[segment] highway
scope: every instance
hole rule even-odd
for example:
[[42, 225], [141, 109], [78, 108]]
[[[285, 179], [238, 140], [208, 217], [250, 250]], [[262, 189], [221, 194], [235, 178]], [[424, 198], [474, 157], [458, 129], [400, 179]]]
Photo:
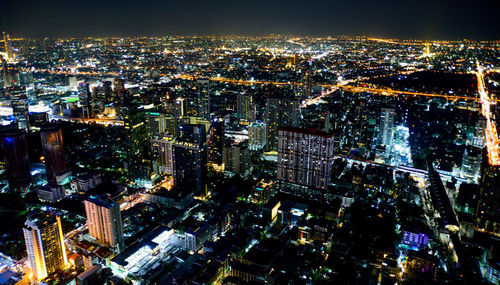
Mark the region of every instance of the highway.
[[490, 109], [493, 101], [496, 100], [491, 100], [487, 93], [485, 88], [484, 77], [484, 72], [482, 67], [478, 61], [476, 62], [477, 68], [476, 74], [477, 78], [478, 92], [480, 96], [482, 114], [486, 120], [486, 144], [488, 155], [489, 162], [491, 166], [496, 166], [500, 165], [500, 160], [499, 143], [498, 134], [494, 120]]
[[[389, 96], [407, 95], [410, 96], [420, 96], [438, 98], [442, 98], [455, 101], [458, 100], [479, 100], [483, 101], [483, 99], [476, 97], [472, 97], [452, 95], [398, 90], [387, 88], [383, 88], [369, 87], [349, 85], [349, 84], [375, 78], [389, 76], [410, 74], [421, 70], [410, 70], [387, 75], [367, 77], [363, 77], [355, 79], [345, 80], [335, 84], [315, 84], [328, 90], [323, 93], [331, 94], [340, 87], [344, 88], [346, 91], [355, 92], [367, 92], [380, 95]], [[257, 80], [234, 79], [221, 77], [210, 77], [209, 80], [214, 82], [229, 83], [239, 85], [253, 85], [270, 84], [280, 86], [293, 85], [300, 86], [304, 85], [300, 82], [261, 81]], [[118, 76], [121, 74], [110, 72], [90, 72], [68, 71], [41, 69], [37, 69], [33, 72], [40, 73], [44, 73], [68, 75], [82, 75], [105, 76]], [[179, 74], [172, 77], [178, 79], [195, 80], [200, 76], [189, 74]], [[490, 102], [495, 102], [500, 101], [500, 99], [489, 99]], [[319, 97], [323, 98], [327, 95], [321, 94]], [[482, 74], [483, 78], [483, 85], [484, 83], [484, 74]], [[168, 75], [162, 74], [160, 76], [166, 76]]]
[[[396, 90], [388, 88], [383, 88], [348, 85], [350, 84], [374, 78], [383, 77], [381, 76], [376, 76], [372, 77], [365, 77], [354, 79], [344, 80], [336, 84], [315, 84], [328, 90], [322, 92], [317, 98], [307, 99], [316, 102], [325, 97], [325, 93], [329, 95], [341, 87], [347, 91], [356, 93], [359, 92], [366, 92], [379, 95], [390, 96], [397, 96], [401, 95], [414, 96], [420, 96], [434, 98], [442, 98], [453, 101], [460, 100], [483, 100], [479, 97], [463, 96], [441, 94]], [[266, 81], [247, 80], [239, 79], [233, 79], [221, 77], [212, 77], [208, 79], [215, 82], [228, 83], [239, 85], [245, 85], [252, 86], [250, 85], [270, 84], [280, 86], [292, 85], [301, 86], [304, 84], [298, 82], [288, 82]], [[179, 79], [194, 80], [198, 77], [191, 75], [182, 74], [174, 77]], [[415, 70], [411, 71], [407, 71], [393, 74], [385, 75], [384, 76], [404, 75], [419, 71], [420, 70]], [[490, 102], [498, 102], [500, 99], [489, 99]]]

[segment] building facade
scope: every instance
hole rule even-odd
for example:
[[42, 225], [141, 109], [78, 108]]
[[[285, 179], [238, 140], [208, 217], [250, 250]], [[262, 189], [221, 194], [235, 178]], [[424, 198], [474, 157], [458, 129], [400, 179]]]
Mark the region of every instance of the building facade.
[[13, 190], [27, 191], [28, 188], [31, 182], [30, 163], [28, 149], [26, 130], [16, 129], [7, 129], [0, 132], [0, 143], [6, 167], [8, 180], [10, 189]]
[[390, 146], [391, 145], [393, 136], [394, 118], [395, 112], [394, 114], [394, 109], [390, 108], [382, 108], [381, 111], [380, 119], [379, 132], [379, 144], [384, 145]]
[[266, 142], [266, 125], [260, 122], [250, 124], [248, 128], [249, 145], [249, 149], [252, 150], [259, 150], [263, 148], [265, 146]]
[[282, 181], [309, 187], [315, 189], [325, 190], [329, 185], [333, 163], [334, 143], [334, 135], [328, 133], [312, 129], [288, 128], [279, 128], [278, 143], [278, 163], [277, 178]]
[[23, 229], [28, 257], [29, 264], [34, 276], [37, 280], [41, 280], [45, 278], [60, 269], [64, 268], [68, 265], [60, 217], [50, 212], [45, 212], [30, 216], [26, 221]]
[[266, 149], [271, 150], [276, 150], [278, 146], [278, 128], [286, 126], [292, 126], [296, 123], [298, 115], [298, 110], [300, 105], [299, 101], [294, 99], [273, 98], [269, 98], [266, 100], [266, 104], [265, 123], [267, 128], [266, 135], [267, 136], [266, 143]]
[[252, 96], [247, 94], [238, 94], [237, 97], [237, 111], [238, 117], [242, 120], [246, 120], [250, 122], [251, 122], [255, 121], [256, 117], [256, 105], [254, 101]]
[[152, 139], [151, 141], [152, 149], [152, 153], [154, 161], [154, 167], [156, 172], [160, 174], [173, 174], [173, 144], [175, 143], [175, 139], [169, 136], [164, 136], [158, 139]]
[[47, 179], [49, 183], [56, 183], [57, 176], [67, 172], [64, 152], [62, 132], [61, 129], [55, 126], [48, 126], [46, 127], [42, 127], [40, 131], [42, 146], [43, 151], [45, 160]]
[[206, 161], [207, 155], [205, 139], [206, 141], [206, 133], [204, 125], [199, 125], [192, 124], [180, 126], [180, 135], [177, 140], [173, 145], [173, 170], [174, 184], [175, 186], [197, 191], [202, 190], [204, 187], [206, 171]]
[[119, 204], [106, 198], [99, 196], [91, 196], [86, 200], [84, 201], [88, 227], [90, 236], [95, 238], [104, 245], [113, 247], [120, 252], [124, 246], [122, 222]]

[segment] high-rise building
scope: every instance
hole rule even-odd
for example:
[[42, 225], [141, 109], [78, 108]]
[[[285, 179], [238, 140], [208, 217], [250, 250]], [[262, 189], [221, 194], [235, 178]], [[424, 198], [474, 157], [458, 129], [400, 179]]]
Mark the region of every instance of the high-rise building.
[[390, 108], [382, 108], [381, 111], [380, 119], [379, 140], [379, 144], [384, 145], [390, 146], [392, 142], [393, 135], [394, 121], [394, 109]]
[[180, 97], [176, 99], [175, 98], [173, 110], [174, 116], [174, 135], [177, 136], [179, 135], [179, 130], [181, 123], [181, 119], [185, 116], [186, 106], [186, 100]]
[[148, 136], [148, 130], [146, 122], [146, 112], [141, 108], [141, 104], [135, 102], [131, 102], [126, 107], [122, 108], [122, 112], [126, 134], [127, 160], [127, 170], [130, 179], [137, 181], [144, 181], [150, 178], [151, 167], [150, 140]]
[[251, 122], [255, 121], [256, 117], [256, 105], [253, 99], [253, 95], [243, 94], [238, 94], [237, 97], [237, 113], [239, 118], [243, 120], [246, 120]]
[[115, 250], [121, 251], [124, 247], [123, 231], [122, 226], [122, 222], [119, 204], [104, 197], [92, 195], [84, 202], [88, 227], [90, 236], [94, 237], [102, 244], [115, 248]]
[[92, 118], [93, 116], [92, 95], [90, 91], [89, 84], [85, 82], [83, 82], [79, 84], [78, 88], [78, 92], [80, 104], [82, 108], [82, 115], [87, 118]]
[[78, 85], [77, 77], [75, 76], [71, 76], [67, 78], [68, 82], [68, 86], [72, 89], [77, 91]]
[[481, 170], [479, 202], [476, 213], [476, 221], [475, 226], [477, 230], [491, 234], [495, 236], [500, 236], [500, 187], [499, 189], [500, 181], [500, 166], [494, 166], [490, 165], [487, 157], [483, 157], [483, 160]]
[[298, 109], [300, 105], [299, 101], [294, 99], [272, 98], [268, 98], [266, 101], [266, 105], [265, 122], [267, 129], [266, 136], [267, 134], [266, 149], [273, 150], [277, 150], [278, 134], [278, 127], [292, 126], [296, 123], [298, 115]]
[[249, 149], [248, 151], [247, 141], [240, 142], [228, 142], [224, 147], [223, 155], [224, 161], [225, 170], [245, 177], [249, 174], [250, 168]]
[[104, 81], [102, 87], [103, 91], [104, 103], [108, 104], [113, 102], [112, 88], [112, 84], [111, 81]]
[[154, 165], [155, 171], [159, 174], [173, 174], [173, 145], [176, 141], [170, 136], [165, 136], [155, 139], [151, 139], [152, 153], [154, 161]]
[[14, 122], [17, 124], [18, 128], [28, 130], [29, 122], [28, 113], [29, 115], [28, 104], [28, 96], [26, 92], [26, 87], [9, 87], [9, 92], [14, 119]]
[[44, 154], [46, 170], [47, 178], [48, 182], [55, 184], [57, 184], [57, 176], [58, 176], [67, 172], [64, 151], [62, 133], [61, 129], [58, 127], [53, 125], [51, 126], [46, 126], [41, 128], [40, 132], [43, 152]]
[[278, 146], [278, 163], [277, 178], [282, 182], [305, 186], [315, 189], [325, 190], [329, 185], [333, 163], [334, 143], [334, 135], [321, 131], [313, 129], [303, 129], [288, 127], [279, 129]]
[[185, 189], [199, 191], [204, 190], [206, 171], [206, 160], [207, 156], [206, 149], [206, 133], [204, 125], [199, 125], [192, 124], [188, 125], [184, 125], [180, 127], [180, 135], [173, 146], [173, 155], [174, 159], [173, 164], [173, 169], [174, 185]]
[[146, 121], [148, 136], [151, 137], [158, 137], [160, 134], [160, 132], [161, 114], [159, 113], [148, 112], [147, 114], [146, 112]]
[[15, 190], [27, 191], [31, 181], [30, 164], [28, 152], [27, 135], [25, 130], [15, 129], [6, 129], [0, 132], [0, 144], [6, 166], [8, 180], [10, 189]]
[[475, 125], [473, 141], [473, 145], [477, 147], [482, 147], [484, 146], [485, 136], [486, 124], [486, 120], [483, 118], [479, 118]]
[[0, 61], [1, 59], [3, 85], [4, 88], [7, 88], [13, 85], [10, 79], [10, 75], [8, 71], [8, 66], [6, 60], [2, 54], [0, 52]]
[[197, 86], [199, 93], [198, 104], [199, 108], [198, 112], [198, 116], [201, 117], [205, 118], [210, 119], [210, 101], [209, 80], [207, 79], [198, 79], [197, 82]]
[[41, 280], [59, 270], [64, 268], [68, 265], [60, 217], [50, 212], [44, 212], [30, 216], [26, 221], [23, 230], [28, 256], [29, 264], [34, 276], [37, 280]]
[[464, 151], [462, 159], [462, 164], [460, 173], [461, 177], [473, 180], [477, 180], [479, 178], [482, 158], [482, 153], [481, 149], [472, 146], [468, 146]]
[[250, 151], [251, 150], [258, 150], [262, 149], [265, 145], [266, 141], [266, 125], [261, 122], [254, 122], [256, 123], [252, 123], [248, 128], [249, 146]]
[[114, 91], [117, 98], [121, 98], [125, 96], [126, 89], [125, 88], [125, 82], [123, 79], [119, 78], [115, 78], [114, 83]]
[[[312, 72], [310, 67], [308, 67], [305, 71], [303, 81], [303, 88], [304, 96], [306, 97], [310, 97], [312, 93], [313, 84], [312, 79]], [[312, 64], [312, 60], [310, 60], [309, 63], [310, 66]]]
[[16, 59], [16, 54], [14, 53], [14, 49], [13, 49], [11, 40], [10, 35], [5, 32], [3, 32], [4, 45], [5, 49], [5, 53], [7, 56], [7, 60], [11, 60], [12, 61]]
[[157, 112], [147, 112], [146, 115], [146, 119], [148, 135], [150, 137], [158, 137], [167, 134], [173, 134], [173, 130], [174, 126], [172, 125], [173, 121], [173, 116]]
[[207, 142], [208, 160], [207, 162], [215, 166], [216, 165], [222, 167], [223, 160], [222, 158], [224, 134], [224, 123], [222, 119], [218, 118], [214, 118], [209, 128]]

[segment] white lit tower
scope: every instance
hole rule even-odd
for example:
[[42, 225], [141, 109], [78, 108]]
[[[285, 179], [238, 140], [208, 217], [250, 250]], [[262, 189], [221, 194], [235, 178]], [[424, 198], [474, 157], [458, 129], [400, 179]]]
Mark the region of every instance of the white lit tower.
[[68, 265], [60, 217], [50, 212], [44, 212], [30, 216], [27, 220], [23, 228], [29, 264], [34, 276], [37, 280], [41, 280], [61, 269], [64, 269]]

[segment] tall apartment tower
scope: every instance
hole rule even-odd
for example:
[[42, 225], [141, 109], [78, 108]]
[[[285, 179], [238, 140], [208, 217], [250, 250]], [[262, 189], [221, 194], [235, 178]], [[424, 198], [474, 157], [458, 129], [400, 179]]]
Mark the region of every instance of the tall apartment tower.
[[266, 105], [265, 122], [267, 129], [266, 135], [267, 135], [266, 149], [271, 150], [277, 150], [278, 134], [278, 127], [292, 126], [296, 123], [298, 115], [298, 109], [300, 105], [299, 101], [294, 99], [272, 98], [268, 98], [266, 101]]
[[395, 114], [394, 109], [390, 108], [382, 108], [381, 111], [380, 119], [379, 140], [379, 144], [384, 145], [391, 145], [392, 141], [393, 134], [394, 120], [394, 116]]
[[154, 168], [157, 173], [162, 174], [173, 174], [173, 145], [175, 141], [171, 136], [162, 136], [161, 138], [151, 139], [151, 145], [152, 153], [154, 161]]
[[25, 130], [17, 129], [6, 129], [0, 132], [0, 147], [1, 147], [6, 167], [9, 186], [11, 190], [20, 190], [26, 192], [31, 182], [30, 164], [28, 152], [27, 135]]
[[93, 116], [92, 95], [90, 91], [89, 84], [85, 82], [84, 84], [83, 82], [79, 84], [78, 88], [78, 92], [80, 104], [82, 107], [83, 112], [83, 116], [87, 118], [92, 118]]
[[174, 184], [175, 186], [197, 191], [203, 190], [205, 181], [207, 153], [206, 148], [206, 133], [204, 125], [194, 124], [188, 124], [180, 127], [180, 135], [177, 140], [173, 145], [173, 172]]
[[327, 189], [330, 181], [332, 165], [334, 161], [333, 157], [334, 151], [334, 135], [321, 131], [313, 129], [304, 129], [288, 127], [279, 129], [278, 144], [278, 162], [277, 179], [286, 184], [294, 184], [308, 187], [309, 188], [322, 190]]
[[114, 247], [117, 251], [121, 251], [124, 247], [124, 242], [121, 216], [119, 204], [104, 197], [93, 195], [84, 201], [88, 227], [90, 236], [94, 237], [101, 243], [107, 246]]
[[212, 121], [208, 131], [207, 142], [207, 162], [213, 165], [222, 166], [223, 162], [222, 154], [223, 150], [224, 141], [224, 121], [220, 118], [214, 118]]
[[252, 122], [256, 120], [256, 105], [253, 99], [252, 95], [244, 94], [238, 94], [237, 97], [237, 113], [239, 118], [242, 119]]
[[119, 78], [115, 78], [113, 83], [114, 87], [115, 96], [119, 98], [125, 97], [124, 96], [125, 91], [126, 93], [125, 82], [123, 79]]
[[40, 281], [58, 270], [66, 267], [68, 263], [67, 259], [60, 218], [51, 212], [44, 212], [30, 216], [26, 221], [23, 230], [28, 256], [29, 265], [36, 279]]
[[41, 128], [40, 132], [43, 152], [44, 153], [46, 169], [47, 177], [47, 181], [50, 183], [57, 184], [57, 176], [65, 173], [67, 169], [66, 168], [66, 163], [64, 153], [63, 143], [62, 132], [60, 128], [56, 126], [46, 126]]
[[15, 60], [16, 58], [16, 54], [14, 53], [14, 49], [13, 49], [11, 40], [10, 35], [5, 32], [3, 32], [3, 36], [4, 42], [5, 51], [8, 60]]
[[175, 99], [174, 104], [173, 110], [174, 116], [174, 136], [178, 136], [179, 134], [179, 130], [181, 123], [182, 118], [185, 116], [186, 108], [186, 101], [184, 98], [180, 97]]
[[225, 170], [234, 173], [239, 174], [244, 177], [245, 177], [249, 174], [250, 168], [249, 153], [247, 141], [240, 142], [228, 142], [224, 147], [223, 151], [223, 155]]
[[210, 118], [210, 101], [209, 84], [209, 80], [207, 79], [198, 79], [197, 82], [197, 86], [199, 93], [198, 104], [199, 108], [198, 112], [198, 116], [201, 117], [208, 119]]
[[29, 125], [28, 112], [29, 114], [28, 105], [28, 95], [25, 87], [10, 87], [9, 90], [11, 104], [13, 112], [14, 120], [20, 130], [21, 129], [28, 130]]
[[249, 145], [249, 149], [254, 150], [258, 150], [262, 149], [265, 145], [266, 141], [266, 125], [261, 122], [256, 122], [249, 125], [248, 129]]

